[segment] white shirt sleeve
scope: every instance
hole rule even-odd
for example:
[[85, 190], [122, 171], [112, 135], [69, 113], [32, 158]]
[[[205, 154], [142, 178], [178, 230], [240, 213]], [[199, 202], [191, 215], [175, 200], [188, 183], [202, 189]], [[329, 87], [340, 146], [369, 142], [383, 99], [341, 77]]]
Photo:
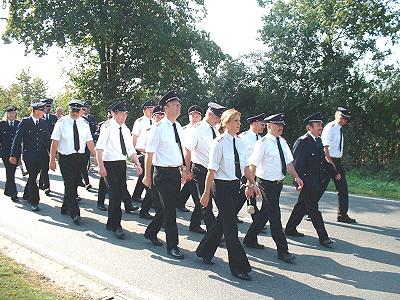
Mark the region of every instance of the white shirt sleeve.
[[59, 121], [55, 124], [51, 137], [52, 140], [60, 141], [61, 137], [61, 129], [60, 125], [61, 121]]
[[265, 153], [265, 145], [261, 139], [254, 144], [254, 148], [248, 160], [249, 165], [253, 165], [257, 167], [260, 164], [264, 157]]
[[90, 141], [94, 140], [93, 139], [90, 129], [89, 124], [85, 123], [86, 127], [85, 125], [86, 129], [86, 135], [85, 139], [86, 137], [86, 142]]
[[109, 134], [110, 126], [104, 126], [107, 124], [105, 123], [101, 126], [100, 133], [100, 134], [96, 144], [96, 149], [100, 150], [104, 150], [108, 139]]
[[333, 133], [332, 126], [330, 125], [326, 125], [328, 126], [325, 126], [322, 132], [321, 139], [324, 146], [328, 146], [331, 145], [332, 141], [332, 131]]
[[129, 130], [126, 126], [123, 127], [124, 133], [123, 135], [125, 144], [126, 146], [127, 154], [130, 158], [134, 153], [136, 153], [135, 149], [133, 146], [133, 142], [132, 137]]
[[214, 140], [211, 145], [210, 149], [209, 158], [209, 162], [208, 169], [216, 171], [219, 169], [222, 158], [222, 144], [221, 144], [216, 140]]
[[141, 132], [142, 128], [141, 122], [143, 122], [142, 119], [137, 119], [134, 123], [132, 130], [132, 135], [134, 135], [139, 136], [140, 132]]
[[291, 163], [293, 160], [293, 156], [291, 151], [285, 139], [281, 138], [281, 142], [282, 140], [284, 144], [285, 152], [284, 150], [285, 161], [287, 165]]
[[188, 149], [189, 151], [193, 151], [197, 145], [198, 142], [197, 131], [196, 129], [186, 129], [191, 131], [188, 132], [191, 134], [187, 134], [185, 131], [186, 136], [184, 140], [184, 147]]
[[148, 140], [147, 140], [145, 152], [151, 153], [155, 153], [158, 145], [159, 145], [161, 132], [161, 128], [160, 128], [156, 125], [157, 126], [153, 126], [150, 131]]

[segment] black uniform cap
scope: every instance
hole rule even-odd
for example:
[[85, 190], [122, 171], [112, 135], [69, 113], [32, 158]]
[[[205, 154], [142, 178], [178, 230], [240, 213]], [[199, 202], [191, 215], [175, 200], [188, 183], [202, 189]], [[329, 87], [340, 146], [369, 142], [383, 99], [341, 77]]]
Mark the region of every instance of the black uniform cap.
[[17, 111], [17, 108], [14, 106], [10, 106], [6, 108], [5, 111], [6, 112], [12, 112]]
[[310, 115], [303, 121], [307, 124], [314, 122], [318, 122], [323, 123], [322, 116], [320, 112], [316, 112], [316, 113]]
[[153, 115], [164, 114], [164, 112], [161, 106], [157, 105], [158, 106], [155, 106], [152, 115], [153, 113]]
[[221, 117], [223, 112], [226, 110], [226, 107], [223, 106], [219, 104], [213, 102], [209, 102], [208, 105], [208, 106], [212, 113], [218, 117]]
[[264, 122], [268, 123], [281, 124], [285, 125], [285, 119], [284, 121], [285, 115], [283, 113], [279, 113], [277, 114], [271, 115], [265, 118], [264, 121]]
[[86, 100], [84, 103], [84, 106], [87, 107], [91, 107], [92, 106], [92, 102], [90, 100]]
[[169, 91], [162, 97], [158, 104], [159, 105], [162, 107], [164, 107], [168, 102], [176, 100], [181, 101], [179, 96], [177, 92], [178, 91]]
[[156, 106], [155, 102], [151, 99], [149, 99], [145, 101], [141, 106], [142, 109], [144, 109], [148, 107], [152, 107]]
[[189, 107], [188, 112], [189, 116], [192, 112], [200, 113], [198, 114], [203, 115], [203, 111], [201, 107], [197, 105], [192, 105], [194, 106]]
[[44, 111], [45, 107], [45, 103], [41, 102], [35, 102], [37, 103], [32, 103], [31, 106], [33, 110], [39, 110]]
[[337, 111], [341, 113], [342, 116], [348, 120], [349, 118], [350, 120], [351, 115], [351, 111], [347, 109], [342, 107], [338, 107], [337, 110]]
[[111, 110], [114, 112], [126, 112], [128, 111], [127, 107], [125, 103], [120, 101], [116, 101], [118, 102], [115, 102], [112, 106]]
[[252, 122], [264, 121], [265, 117], [265, 113], [261, 113], [261, 114], [253, 116], [247, 118], [247, 122], [250, 124], [254, 123]]

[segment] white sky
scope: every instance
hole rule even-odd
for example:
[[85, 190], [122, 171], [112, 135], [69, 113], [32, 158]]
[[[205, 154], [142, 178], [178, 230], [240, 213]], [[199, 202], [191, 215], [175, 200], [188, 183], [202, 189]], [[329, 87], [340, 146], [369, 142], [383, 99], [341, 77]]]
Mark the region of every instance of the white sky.
[[[258, 36], [257, 31], [262, 25], [262, 17], [265, 10], [257, 5], [256, 0], [206, 0], [205, 4], [208, 11], [207, 19], [202, 22], [201, 26], [210, 33], [212, 39], [227, 53], [234, 57], [255, 50], [263, 49], [262, 43], [256, 40]], [[14, 43], [6, 45], [0, 40], [0, 86], [7, 87], [12, 83], [16, 82], [16, 76], [20, 73], [22, 69], [29, 69], [31, 76], [39, 76], [48, 83], [49, 91], [49, 96], [55, 96], [64, 86], [68, 79], [63, 70], [71, 68], [71, 62], [66, 56], [65, 52], [61, 49], [54, 47], [49, 50], [48, 55], [40, 58], [32, 54], [24, 55], [24, 45]], [[6, 21], [0, 19], [0, 35], [5, 31]], [[0, 17], [6, 17], [6, 11], [0, 8]]]

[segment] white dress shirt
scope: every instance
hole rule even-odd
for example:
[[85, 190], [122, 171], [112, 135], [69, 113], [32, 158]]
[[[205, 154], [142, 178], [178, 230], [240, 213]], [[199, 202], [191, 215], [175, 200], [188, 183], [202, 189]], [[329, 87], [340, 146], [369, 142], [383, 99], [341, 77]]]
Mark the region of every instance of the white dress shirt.
[[341, 133], [340, 130], [341, 126], [335, 121], [331, 121], [325, 126], [322, 132], [321, 138], [324, 146], [328, 146], [330, 156], [336, 158], [340, 158], [344, 155], [343, 154], [344, 136], [342, 139], [342, 145], [341, 150], [339, 146], [340, 144], [340, 137]]
[[[221, 136], [213, 140], [210, 148], [208, 169], [216, 171], [214, 178], [222, 180], [229, 180], [229, 181], [238, 179], [235, 174], [235, 161], [233, 145], [233, 139], [235, 138], [226, 131], [221, 135]], [[244, 175], [244, 168], [249, 165], [245, 153], [245, 146], [243, 142], [240, 138], [236, 136], [235, 139], [235, 145], [239, 155], [240, 166], [242, 175]]]
[[139, 151], [144, 151], [144, 150], [146, 147], [147, 141], [151, 131], [151, 128], [156, 125], [149, 125], [141, 131], [137, 139], [135, 149], [137, 149]]
[[35, 124], [36, 124], [38, 123], [36, 122], [40, 120], [36, 118], [32, 115], [30, 116], [34, 123]]
[[[202, 165], [206, 168], [208, 167], [209, 159], [210, 147], [213, 140], [211, 125], [204, 120], [200, 121], [202, 122], [197, 123], [194, 127], [190, 132], [191, 134], [186, 137], [184, 147], [191, 151], [191, 162]], [[213, 125], [213, 129], [217, 137], [219, 133]]]
[[[165, 117], [152, 127], [150, 131], [146, 146], [146, 152], [153, 153], [153, 159], [152, 163], [154, 166], [169, 167], [178, 167], [183, 164], [182, 155], [181, 151], [178, 144], [175, 139], [175, 136], [173, 127], [173, 123]], [[183, 138], [184, 136], [182, 128], [179, 122], [175, 122], [176, 124], [177, 130], [181, 143], [183, 143]]]
[[[249, 164], [256, 166], [256, 176], [262, 179], [272, 181], [281, 180], [285, 177], [282, 172], [282, 166], [277, 143], [277, 138], [268, 132], [264, 137], [258, 140], [254, 145], [254, 149], [249, 159]], [[293, 156], [289, 147], [285, 139], [281, 137], [279, 137], [286, 164], [287, 165], [293, 161]]]
[[245, 143], [246, 149], [246, 155], [247, 159], [249, 158], [253, 150], [255, 142], [259, 139], [260, 139], [260, 136], [250, 129], [249, 130], [242, 133], [239, 136], [243, 141]]
[[103, 123], [101, 127], [100, 134], [98, 140], [96, 144], [96, 149], [103, 150], [103, 161], [115, 161], [126, 160], [126, 155], [123, 155], [121, 146], [120, 137], [120, 126], [122, 129], [122, 133], [125, 146], [127, 154], [130, 158], [133, 153], [136, 153], [133, 146], [132, 137], [128, 128], [125, 124], [119, 125], [113, 118]]
[[148, 126], [152, 124], [152, 119], [145, 116], [142, 116], [135, 121], [134, 124], [132, 128], [132, 135], [136, 135], [138, 137], [142, 131], [144, 129]]
[[[74, 146], [74, 138], [73, 129], [74, 119], [70, 115], [66, 115], [59, 119], [55, 125], [55, 126], [50, 139], [59, 141], [58, 152], [64, 155], [68, 155], [76, 153]], [[79, 143], [80, 147], [78, 153], [85, 153], [86, 142], [93, 140], [90, 130], [88, 122], [81, 117], [79, 117], [76, 121], [79, 137]]]

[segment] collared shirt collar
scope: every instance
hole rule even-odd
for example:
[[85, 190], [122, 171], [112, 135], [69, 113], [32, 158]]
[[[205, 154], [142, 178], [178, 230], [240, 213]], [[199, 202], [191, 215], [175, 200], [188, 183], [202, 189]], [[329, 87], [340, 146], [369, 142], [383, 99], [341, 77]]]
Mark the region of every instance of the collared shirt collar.
[[334, 122], [334, 124], [338, 125], [340, 129], [342, 127], [336, 120], [332, 121]]
[[277, 138], [278, 137], [276, 137], [270, 133], [269, 132], [266, 134], [266, 138], [267, 137], [273, 141], [276, 142]]
[[316, 140], [317, 136], [316, 138], [309, 130], [308, 133], [314, 140], [315, 142]]
[[228, 141], [229, 139], [232, 143], [234, 138], [236, 138], [227, 132], [229, 131], [226, 131], [221, 135], [228, 138]]
[[31, 117], [34, 123], [36, 124], [36, 120], [37, 121], [40, 119], [36, 119], [32, 114]]

